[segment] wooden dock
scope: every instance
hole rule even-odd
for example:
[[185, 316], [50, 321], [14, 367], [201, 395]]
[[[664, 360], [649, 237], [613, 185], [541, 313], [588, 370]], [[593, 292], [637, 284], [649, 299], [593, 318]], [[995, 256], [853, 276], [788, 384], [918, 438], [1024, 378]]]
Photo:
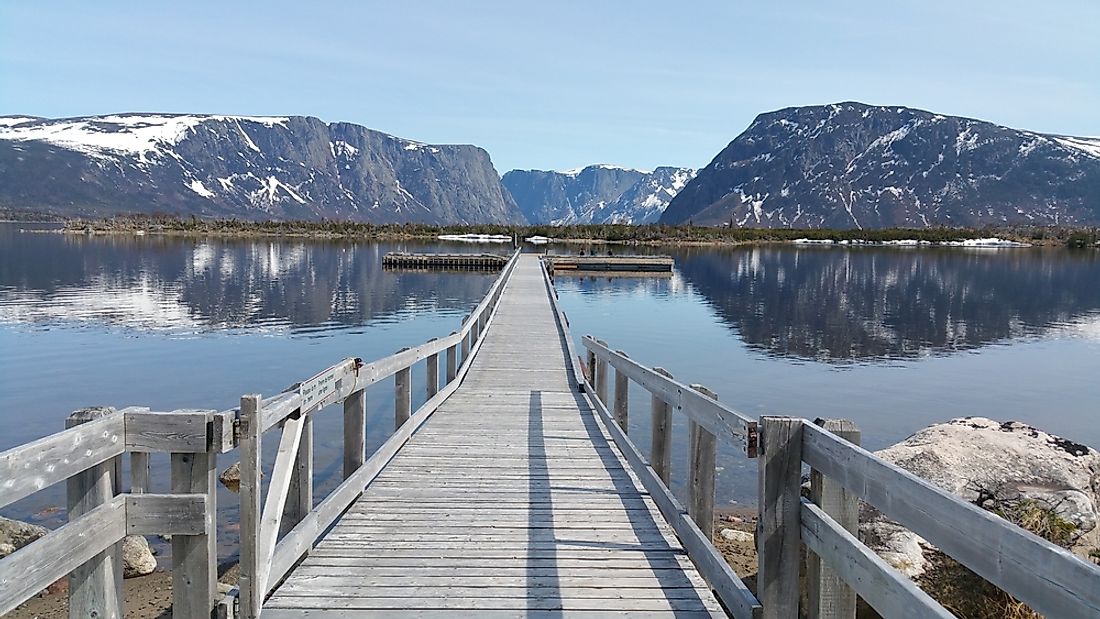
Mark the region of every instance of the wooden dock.
[[570, 256], [547, 256], [547, 261], [552, 273], [591, 272], [608, 273], [671, 273], [673, 268], [673, 259], [668, 256], [601, 256], [597, 255], [581, 256], [572, 255]]
[[[857, 595], [885, 617], [952, 617], [940, 605], [856, 538], [860, 500], [865, 501], [1047, 617], [1100, 617], [1100, 568], [859, 448], [860, 432], [848, 421], [768, 416], [752, 419], [727, 406], [704, 386], [682, 383], [662, 369], [647, 367], [595, 337], [582, 337], [585, 360], [577, 354], [548, 272], [538, 256], [515, 253], [488, 292], [455, 333], [368, 363], [351, 357], [275, 396], [242, 395], [238, 409], [155, 412], [143, 407], [84, 409], [71, 414], [65, 430], [0, 453], [0, 508], [66, 481], [69, 522], [0, 560], [0, 616], [68, 574], [70, 619], [123, 616], [120, 547], [125, 535], [171, 535], [173, 615], [176, 619], [345, 619], [365, 617], [732, 617], [739, 619], [789, 619], [804, 613], [818, 619], [855, 619]], [[756, 587], [751, 592], [712, 545], [718, 443], [730, 444], [759, 467]], [[217, 457], [240, 449], [240, 587], [225, 594], [217, 588]], [[343, 481], [318, 502], [313, 497], [313, 418], [340, 406], [343, 413]], [[394, 431], [369, 457], [365, 450], [367, 388], [392, 379]], [[684, 417], [688, 445], [684, 504], [670, 492], [673, 415]], [[644, 455], [629, 434], [631, 384], [650, 394], [651, 441]], [[150, 483], [150, 453], [170, 453], [170, 483]], [[413, 411], [412, 368], [425, 371], [424, 403]], [[810, 499], [803, 498], [803, 464], [810, 466]], [[123, 457], [130, 458], [130, 483], [120, 478]], [[278, 434], [276, 449], [263, 449], [266, 436]]]
[[[725, 616], [717, 601], [585, 399], [568, 370], [571, 365], [537, 256], [520, 257], [464, 384], [426, 421], [327, 535], [264, 604], [265, 617], [289, 619], [323, 614], [323, 609], [353, 611], [355, 616], [394, 616], [400, 611], [437, 612], [441, 615], [492, 616], [496, 613], [540, 615], [586, 611], [621, 614], [664, 612], [678, 616]], [[515, 358], [514, 344], [520, 341], [536, 354]]]
[[397, 268], [419, 270], [500, 270], [509, 260], [508, 256], [496, 254], [434, 253], [419, 253], [391, 252], [384, 255], [383, 260], [383, 268]]

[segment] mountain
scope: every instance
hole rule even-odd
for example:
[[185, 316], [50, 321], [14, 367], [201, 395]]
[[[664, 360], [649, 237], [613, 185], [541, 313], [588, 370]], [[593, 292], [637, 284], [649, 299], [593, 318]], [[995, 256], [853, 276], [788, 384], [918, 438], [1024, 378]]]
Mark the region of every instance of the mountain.
[[413, 222], [444, 224], [483, 223], [521, 223], [526, 220], [503, 188], [487, 153], [479, 147], [464, 145], [431, 145], [405, 140], [350, 123], [327, 123], [312, 117], [262, 117], [150, 114], [127, 114], [60, 119], [0, 116], [0, 208], [24, 209], [57, 214], [102, 216], [138, 212], [250, 219], [345, 219], [380, 223]]
[[940, 115], [910, 108], [872, 106], [859, 103], [843, 103], [831, 105], [790, 108], [760, 115], [673, 199], [661, 217], [661, 223], [722, 224], [751, 227], [792, 227], [875, 228], [897, 226], [1032, 224], [1094, 225], [1100, 223], [1100, 139], [1052, 135], [1013, 129], [978, 120]]
[[531, 223], [569, 224], [588, 223], [650, 223], [656, 221], [671, 199], [695, 174], [695, 170], [673, 167], [660, 167], [650, 172], [602, 164], [561, 172], [533, 170], [513, 170], [504, 175], [502, 182]]

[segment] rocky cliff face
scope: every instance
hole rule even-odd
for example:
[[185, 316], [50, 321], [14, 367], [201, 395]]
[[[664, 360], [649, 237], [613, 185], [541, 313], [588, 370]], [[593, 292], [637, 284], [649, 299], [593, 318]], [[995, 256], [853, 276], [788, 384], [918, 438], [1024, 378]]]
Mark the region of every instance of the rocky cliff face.
[[25, 209], [67, 215], [105, 215], [136, 212], [263, 219], [309, 219], [332, 218], [374, 222], [477, 223], [522, 223], [525, 219], [503, 187], [486, 151], [470, 145], [425, 145], [347, 123], [325, 123], [313, 117], [255, 117], [130, 114], [66, 119], [0, 117], [0, 208]]
[[567, 224], [594, 223], [631, 223], [638, 224], [655, 222], [673, 197], [694, 176], [695, 171], [687, 168], [661, 167], [649, 172], [606, 165], [593, 165], [584, 168], [562, 172], [531, 170], [514, 170], [505, 174], [501, 180], [531, 223]]
[[662, 223], [729, 224], [746, 227], [806, 227], [869, 228], [904, 226], [1015, 224], [1100, 224], [1100, 139], [1049, 135], [1012, 129], [973, 119], [945, 116], [908, 108], [844, 103], [832, 105], [790, 108], [760, 115], [677, 195], [661, 217]]

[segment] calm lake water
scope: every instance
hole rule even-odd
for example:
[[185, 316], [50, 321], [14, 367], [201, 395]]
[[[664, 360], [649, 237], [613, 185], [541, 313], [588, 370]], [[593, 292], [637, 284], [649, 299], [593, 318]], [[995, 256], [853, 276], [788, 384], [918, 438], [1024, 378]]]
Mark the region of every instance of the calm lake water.
[[[992, 250], [767, 246], [675, 249], [676, 273], [667, 278], [558, 278], [557, 285], [576, 338], [591, 333], [646, 364], [663, 366], [684, 382], [705, 384], [746, 415], [777, 414], [854, 419], [870, 449], [886, 446], [931, 423], [969, 414], [1020, 420], [1097, 447], [1100, 440], [1100, 252], [1035, 249]], [[90, 405], [228, 409], [245, 393], [272, 394], [345, 357], [377, 358], [453, 331], [486, 291], [496, 274], [383, 272], [380, 259], [388, 250], [508, 252], [506, 247], [409, 243], [366, 243], [63, 235], [20, 233], [29, 224], [0, 224], [0, 450], [60, 430], [69, 411]], [[341, 414], [329, 410], [316, 417], [317, 497], [333, 487], [340, 473]], [[726, 446], [720, 455], [719, 499], [724, 504], [753, 502], [756, 465]], [[388, 382], [369, 391], [369, 449], [376, 449], [392, 426], [392, 388]], [[56, 487], [3, 510], [6, 515], [56, 523], [64, 489]], [[648, 447], [648, 395], [632, 392], [631, 432]], [[683, 479], [686, 429], [677, 424], [674, 477]], [[221, 510], [228, 521], [236, 518], [236, 496], [223, 492]], [[414, 373], [414, 407], [423, 399], [422, 372]], [[223, 535], [226, 555], [236, 547], [231, 526]], [[165, 460], [153, 462], [163, 489]], [[223, 466], [236, 460], [233, 453], [219, 459]]]

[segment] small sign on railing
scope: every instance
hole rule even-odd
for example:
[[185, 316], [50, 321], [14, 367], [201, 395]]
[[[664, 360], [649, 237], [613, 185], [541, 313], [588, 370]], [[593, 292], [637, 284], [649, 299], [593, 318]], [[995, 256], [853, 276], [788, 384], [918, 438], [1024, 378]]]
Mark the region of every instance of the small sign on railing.
[[308, 411], [317, 403], [336, 391], [337, 383], [337, 375], [342, 368], [342, 364], [329, 368], [302, 383], [299, 388], [299, 394], [302, 398], [301, 405], [301, 411]]

